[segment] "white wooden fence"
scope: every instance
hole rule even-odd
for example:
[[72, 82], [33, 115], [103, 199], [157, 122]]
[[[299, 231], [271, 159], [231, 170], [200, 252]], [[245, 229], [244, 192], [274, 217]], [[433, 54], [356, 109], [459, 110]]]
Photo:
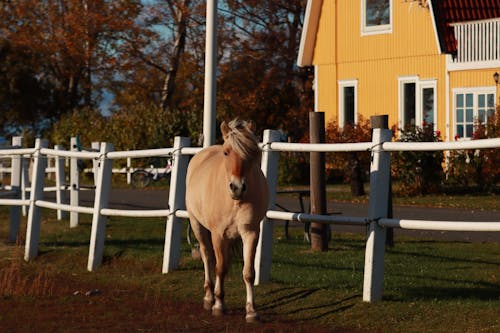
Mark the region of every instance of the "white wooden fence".
[[[416, 151], [500, 148], [500, 138], [470, 141], [427, 143], [391, 142], [391, 132], [386, 129], [374, 129], [372, 142], [335, 144], [304, 144], [279, 142], [279, 132], [268, 130], [264, 132], [262, 148], [263, 152], [261, 167], [268, 180], [270, 195], [269, 205], [266, 217], [261, 223], [261, 230], [256, 259], [256, 285], [269, 281], [272, 258], [273, 224], [272, 219], [333, 224], [368, 225], [368, 232], [365, 253], [363, 300], [367, 302], [378, 301], [382, 298], [384, 266], [386, 227], [395, 227], [407, 229], [472, 231], [483, 231], [500, 232], [500, 221], [480, 222], [405, 220], [387, 218], [390, 176], [390, 151]], [[49, 150], [46, 140], [37, 139], [34, 148], [24, 149], [19, 148], [1, 149], [0, 156], [10, 156], [12, 161], [11, 190], [9, 194], [14, 198], [0, 199], [0, 205], [11, 205], [9, 240], [15, 240], [19, 231], [19, 206], [29, 206], [24, 260], [32, 260], [37, 256], [40, 233], [40, 219], [41, 207], [71, 212], [70, 227], [78, 226], [78, 213], [93, 214], [87, 270], [93, 271], [101, 264], [104, 250], [106, 222], [106, 216], [166, 217], [165, 241], [162, 273], [170, 272], [178, 267], [182, 229], [182, 219], [189, 217], [184, 205], [186, 171], [190, 155], [197, 153], [201, 148], [190, 147], [190, 139], [176, 137], [172, 148], [131, 151], [113, 151], [113, 144], [101, 142], [99, 151], [88, 152], [66, 151], [58, 147]], [[274, 210], [279, 155], [280, 151], [301, 152], [335, 152], [364, 151], [371, 153], [369, 213], [367, 217], [332, 216], [278, 211]], [[112, 161], [116, 159], [160, 156], [173, 155], [168, 209], [158, 210], [118, 210], [107, 208], [112, 172]], [[47, 157], [56, 157], [56, 170], [60, 170], [57, 162], [64, 158], [72, 158], [70, 181], [70, 191], [74, 190], [69, 204], [64, 204], [60, 197], [55, 203], [43, 200], [44, 178]], [[83, 207], [78, 205], [78, 172], [76, 168], [76, 159], [91, 159], [96, 161], [96, 183], [94, 207]], [[28, 155], [34, 159], [30, 199], [20, 198], [19, 191], [23, 155]], [[59, 175], [56, 179], [56, 190], [64, 187]], [[20, 146], [19, 142], [14, 142], [14, 146]]]

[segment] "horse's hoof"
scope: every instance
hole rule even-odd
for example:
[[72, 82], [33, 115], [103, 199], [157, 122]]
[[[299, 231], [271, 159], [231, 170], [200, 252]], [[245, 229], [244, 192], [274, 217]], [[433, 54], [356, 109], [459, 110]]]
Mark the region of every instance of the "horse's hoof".
[[253, 313], [247, 313], [245, 318], [247, 323], [259, 323], [260, 321], [260, 319], [257, 313], [255, 312], [251, 312]]
[[224, 309], [220, 308], [212, 307], [212, 315], [214, 316], [218, 316], [216, 317], [224, 315]]
[[204, 300], [203, 303], [203, 308], [208, 311], [212, 310], [213, 302], [214, 301]]

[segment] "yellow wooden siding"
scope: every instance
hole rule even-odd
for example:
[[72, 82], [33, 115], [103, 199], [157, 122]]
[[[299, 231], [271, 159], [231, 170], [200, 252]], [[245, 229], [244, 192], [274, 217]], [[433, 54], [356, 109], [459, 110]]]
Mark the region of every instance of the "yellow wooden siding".
[[[418, 76], [419, 80], [437, 80], [437, 95], [445, 92], [444, 77], [444, 71], [441, 69], [443, 60], [441, 56], [435, 56], [431, 57], [415, 57], [411, 59], [390, 59], [374, 61], [367, 61], [354, 64], [340, 64], [338, 67], [338, 77], [348, 79], [358, 79], [358, 114], [366, 118], [373, 115], [389, 114], [389, 126], [396, 125], [398, 121], [399, 99], [398, 100], [399, 83], [398, 78], [408, 76]], [[437, 110], [445, 110], [445, 101], [437, 99]], [[336, 112], [327, 114], [329, 116], [337, 117]], [[444, 120], [438, 119], [438, 125], [444, 124]]]
[[493, 74], [496, 72], [500, 72], [500, 67], [495, 69], [483, 69], [477, 70], [459, 71], [455, 71], [450, 73], [450, 86], [453, 88], [459, 88], [482, 87], [488, 87], [495, 86], [495, 83], [493, 79]]
[[[318, 110], [325, 112], [326, 121], [338, 120], [337, 82], [341, 80], [358, 80], [358, 114], [367, 117], [378, 114], [389, 114], [389, 124], [396, 124], [398, 120], [398, 76], [417, 76], [421, 79], [438, 79], [438, 94], [445, 91], [444, 82], [445, 65], [444, 56], [439, 57], [429, 9], [420, 7], [414, 2], [393, 1], [393, 16], [392, 33], [361, 36], [361, 0], [324, 0], [319, 25], [313, 62], [318, 68]], [[444, 100], [438, 99], [438, 110], [444, 110]], [[444, 124], [444, 118], [439, 117], [438, 122]]]
[[337, 97], [336, 68], [336, 64], [327, 64], [325, 65], [318, 65], [318, 74], [316, 78], [317, 82], [317, 86], [319, 90], [320, 94], [318, 100], [318, 104], [316, 105], [317, 111], [325, 112], [325, 122], [328, 122], [334, 119], [333, 111], [337, 109]]
[[335, 51], [334, 44], [335, 40], [331, 37], [335, 35], [335, 19], [334, 21], [335, 0], [323, 0], [323, 4], [319, 21], [313, 60], [313, 64], [331, 64], [335, 63]]
[[438, 53], [431, 15], [429, 9], [420, 7], [414, 2], [407, 2], [392, 0], [393, 14], [392, 32], [373, 35], [361, 36], [361, 1], [341, 1], [338, 6], [338, 26], [339, 31], [337, 37], [338, 53], [338, 62], [358, 62], [382, 59], [395, 59], [426, 55], [434, 55]]

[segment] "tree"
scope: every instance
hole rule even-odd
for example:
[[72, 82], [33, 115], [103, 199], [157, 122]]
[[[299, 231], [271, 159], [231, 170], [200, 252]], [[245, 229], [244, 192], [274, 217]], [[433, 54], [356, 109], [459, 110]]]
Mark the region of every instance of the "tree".
[[23, 128], [37, 129], [43, 125], [38, 120], [47, 116], [50, 112], [50, 103], [46, 97], [50, 92], [52, 88], [51, 83], [42, 76], [37, 76], [36, 65], [31, 56], [32, 52], [21, 47], [17, 47], [6, 40], [0, 40], [0, 123], [4, 128], [4, 135], [16, 132], [22, 132]]
[[218, 105], [223, 116], [243, 115], [255, 120], [260, 128], [272, 127], [281, 128], [290, 136], [296, 140], [303, 137], [308, 126], [308, 111], [312, 111], [312, 98], [305, 98], [305, 93], [313, 91], [306, 87], [311, 79], [311, 71], [300, 69], [295, 65], [302, 24], [305, 1], [298, 0], [290, 1], [281, 0], [275, 1], [253, 1], [227, 0], [227, 10], [221, 9], [228, 26], [226, 34], [229, 38], [221, 43], [224, 47], [220, 70]]
[[[192, 88], [190, 76], [199, 72], [200, 68], [192, 66], [193, 52], [184, 53], [187, 44], [193, 50], [189, 37], [190, 31], [201, 23], [193, 17], [198, 15], [201, 2], [195, 0], [157, 1], [148, 2], [143, 8], [141, 18], [137, 23], [138, 27], [137, 34], [126, 39], [120, 48], [119, 56], [123, 64], [122, 75], [115, 77], [108, 89], [115, 93], [117, 104], [122, 106], [135, 100], [144, 103], [153, 103], [165, 110], [170, 109], [178, 109], [182, 101], [178, 96], [183, 96], [183, 91]], [[187, 73], [186, 68], [193, 70]]]
[[[0, 30], [3, 38], [12, 46], [12, 50], [22, 50], [22, 52], [10, 52], [14, 62], [21, 62], [31, 67], [32, 75], [48, 90], [44, 92], [48, 113], [34, 113], [29, 121], [35, 123], [57, 119], [64, 113], [71, 111], [76, 107], [98, 105], [100, 97], [100, 89], [95, 89], [116, 66], [115, 52], [123, 37], [135, 28], [134, 21], [140, 11], [140, 1], [121, 1], [53, 0], [51, 1], [15, 1], [3, 2], [0, 8]], [[10, 112], [19, 113], [19, 109], [12, 108]]]

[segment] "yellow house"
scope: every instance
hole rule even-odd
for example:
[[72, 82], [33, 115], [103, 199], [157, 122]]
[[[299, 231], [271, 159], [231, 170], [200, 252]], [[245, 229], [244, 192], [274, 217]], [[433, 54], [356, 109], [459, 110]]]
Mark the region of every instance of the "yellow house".
[[400, 129], [408, 125], [419, 126], [432, 123], [445, 141], [472, 137], [475, 123], [479, 120], [485, 122], [493, 114], [500, 95], [498, 77], [500, 70], [500, 0], [308, 0], [301, 39], [298, 61], [299, 66], [315, 66], [315, 110], [325, 112], [326, 121], [337, 121], [341, 127], [348, 122], [356, 123], [360, 115], [366, 117], [385, 114], [389, 115], [389, 126], [396, 125]]

